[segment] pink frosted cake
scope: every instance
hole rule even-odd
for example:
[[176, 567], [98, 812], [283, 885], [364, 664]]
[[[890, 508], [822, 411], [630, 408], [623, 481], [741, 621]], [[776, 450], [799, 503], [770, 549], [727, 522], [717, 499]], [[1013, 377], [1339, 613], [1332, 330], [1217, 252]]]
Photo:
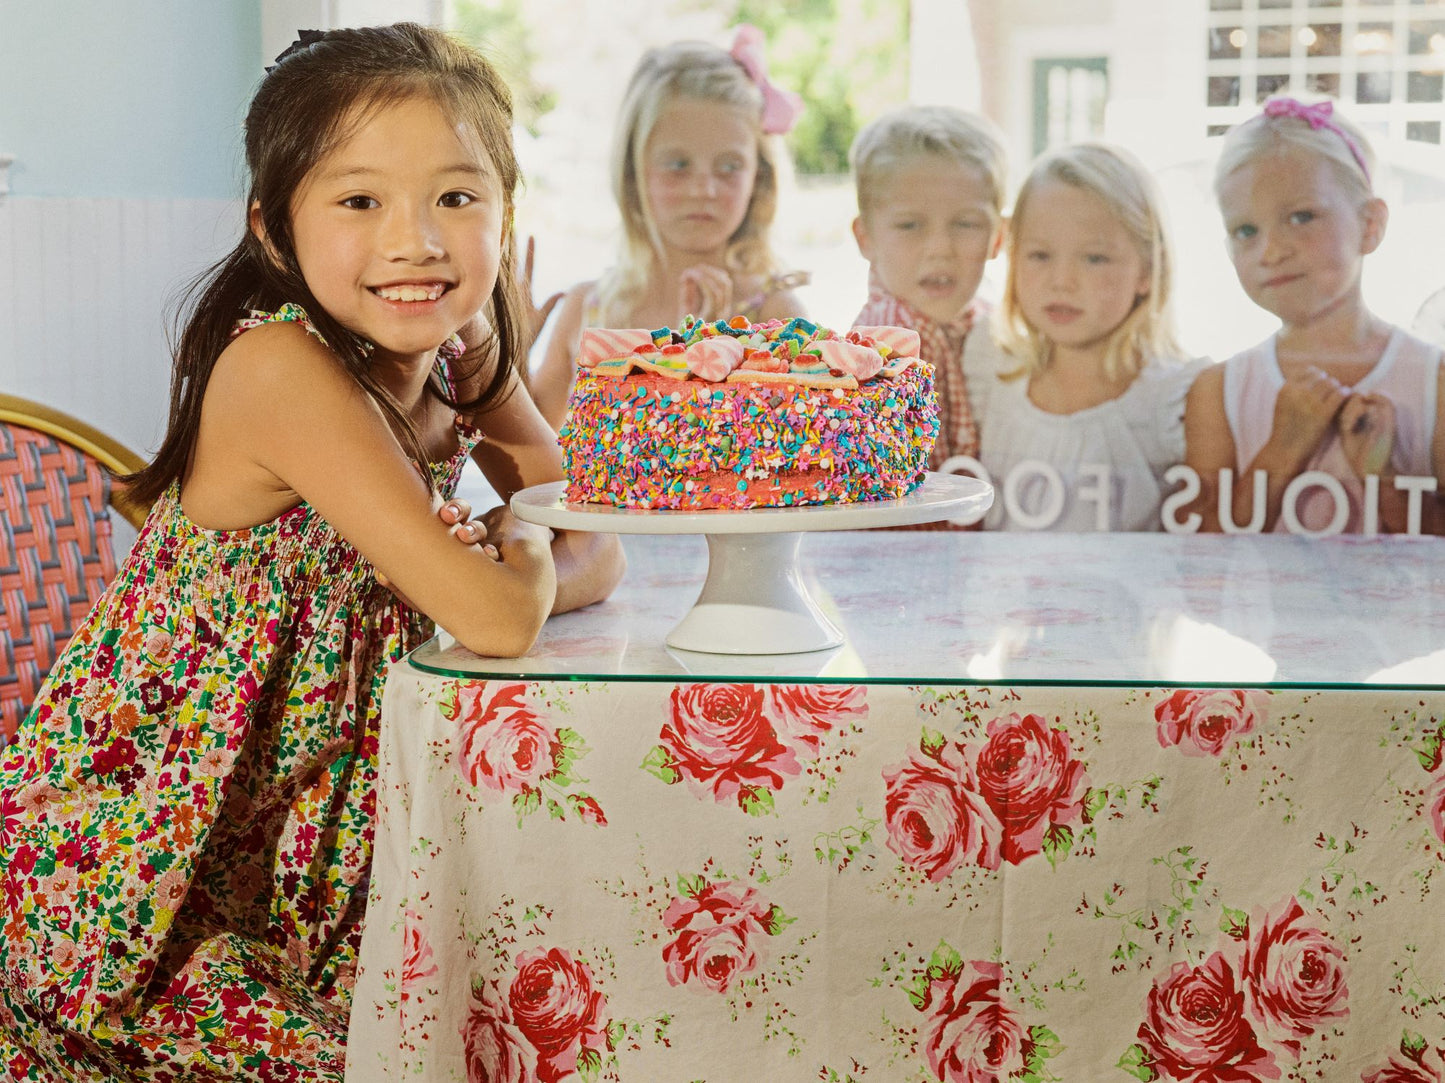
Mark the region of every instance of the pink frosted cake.
[[703, 323], [688, 319], [681, 330], [585, 330], [578, 362], [580, 369], [560, 434], [568, 502], [666, 510], [739, 509], [887, 500], [907, 494], [921, 482], [938, 426], [931, 365], [918, 359], [919, 335], [901, 328], [860, 328], [842, 335], [800, 319], [752, 325], [740, 317], [729, 322]]

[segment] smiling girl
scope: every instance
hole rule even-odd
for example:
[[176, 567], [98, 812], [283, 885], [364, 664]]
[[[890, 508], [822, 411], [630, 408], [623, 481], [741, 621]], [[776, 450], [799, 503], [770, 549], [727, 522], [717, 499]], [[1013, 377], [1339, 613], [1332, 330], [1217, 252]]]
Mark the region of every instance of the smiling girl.
[[793, 289], [807, 281], [805, 273], [780, 274], [768, 239], [778, 198], [779, 135], [791, 129], [801, 108], [797, 97], [770, 84], [764, 72], [761, 33], [751, 26], [741, 26], [731, 52], [706, 43], [686, 41], [647, 51], [627, 87], [613, 143], [610, 181], [622, 217], [623, 247], [620, 262], [596, 280], [577, 284], [563, 297], [544, 359], [535, 374], [532, 391], [543, 414], [555, 427], [562, 423], [583, 327], [677, 328], [687, 314], [709, 321], [742, 315], [755, 322], [806, 315]]
[[1381, 245], [1387, 221], [1387, 205], [1373, 191], [1374, 158], [1365, 136], [1326, 101], [1310, 106], [1289, 97], [1268, 101], [1261, 114], [1227, 133], [1214, 178], [1234, 270], [1251, 300], [1280, 319], [1281, 329], [1264, 342], [1203, 373], [1190, 393], [1187, 417], [1188, 463], [1200, 475], [1201, 491], [1195, 506], [1206, 530], [1332, 532], [1438, 532], [1443, 526], [1433, 484], [1445, 468], [1440, 411], [1445, 408], [1440, 351], [1373, 315], [1364, 304], [1361, 283], [1364, 257]]
[[550, 536], [501, 512], [457, 538], [435, 512], [471, 452], [500, 492], [561, 477], [556, 442], [517, 379], [520, 307], [511, 282], [511, 211], [517, 178], [507, 88], [482, 57], [432, 29], [405, 25], [304, 34], [260, 84], [246, 119], [249, 227], [237, 248], [202, 281], [177, 351], [168, 434], [155, 460], [131, 480], [133, 493], [156, 505], [116, 580], [69, 643], [0, 764], [0, 1062], [18, 1080], [341, 1080], [352, 984], [371, 866], [380, 702], [385, 668], [441, 624], [475, 652], [505, 656], [527, 650], [547, 614], [603, 597], [622, 571], [615, 538]]

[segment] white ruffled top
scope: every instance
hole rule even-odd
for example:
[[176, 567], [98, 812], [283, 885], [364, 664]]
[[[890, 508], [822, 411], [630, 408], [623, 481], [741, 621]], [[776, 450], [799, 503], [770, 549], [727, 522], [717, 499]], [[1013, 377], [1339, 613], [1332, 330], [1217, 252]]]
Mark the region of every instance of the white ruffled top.
[[1001, 374], [1018, 367], [986, 334], [970, 334], [963, 361], [969, 393], [980, 428], [980, 459], [995, 488], [995, 500], [984, 522], [987, 529], [1086, 532], [1101, 530], [1160, 531], [1160, 506], [1170, 488], [1162, 475], [1184, 459], [1183, 412], [1188, 390], [1208, 359], [1180, 362], [1148, 361], [1128, 389], [1112, 400], [1062, 416], [1041, 409], [1028, 400], [1028, 378], [1003, 379]]

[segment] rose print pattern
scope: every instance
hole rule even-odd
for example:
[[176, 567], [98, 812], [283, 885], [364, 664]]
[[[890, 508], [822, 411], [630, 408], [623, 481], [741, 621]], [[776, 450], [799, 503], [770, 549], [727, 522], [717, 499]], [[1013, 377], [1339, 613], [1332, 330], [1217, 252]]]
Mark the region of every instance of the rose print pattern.
[[1248, 690], [1179, 689], [1154, 706], [1160, 747], [1178, 746], [1185, 755], [1220, 757], [1233, 741], [1252, 732], [1265, 717], [1266, 697], [1262, 692]]
[[660, 742], [643, 761], [643, 768], [670, 785], [683, 780], [700, 799], [736, 804], [751, 815], [764, 815], [775, 810], [774, 794], [801, 772], [800, 763], [818, 758], [823, 738], [845, 723], [866, 715], [867, 705], [861, 686], [761, 686], [746, 684], [691, 684], [675, 686], [668, 699], [668, 718], [659, 735]]
[[555, 769], [551, 747], [557, 742], [557, 733], [523, 703], [524, 684], [512, 684], [493, 689], [486, 682], [460, 689], [457, 707], [460, 730], [458, 745], [459, 767], [472, 784], [504, 792], [515, 792], [536, 788], [542, 777]]
[[924, 872], [931, 881], [942, 881], [961, 865], [969, 862], [991, 870], [999, 867], [1004, 828], [979, 790], [974, 768], [964, 749], [954, 743], [912, 752], [908, 761], [884, 771], [887, 845], [908, 866]]
[[594, 796], [580, 788], [584, 781], [574, 769], [589, 750], [579, 734], [570, 728], [552, 726], [527, 702], [528, 685], [517, 683], [494, 685], [482, 681], [465, 685], [455, 681], [448, 689], [440, 707], [444, 716], [458, 724], [456, 745], [457, 768], [474, 788], [510, 795], [519, 821], [545, 808], [552, 819], [566, 820], [569, 814], [592, 826], [606, 826], [606, 815]]
[[1384, 1065], [1365, 1070], [1360, 1076], [1362, 1083], [1445, 1083], [1445, 1040], [1431, 1046], [1424, 1037], [1407, 1031], [1401, 1040], [1398, 1053], [1392, 1054]]
[[1154, 983], [1145, 1001], [1145, 1018], [1138, 1031], [1139, 1042], [1119, 1063], [1142, 1079], [1278, 1079], [1285, 1068], [1302, 1060], [1302, 1041], [1349, 1017], [1347, 969], [1343, 950], [1321, 926], [1320, 915], [1307, 912], [1293, 895], [1269, 909], [1257, 908], [1249, 915], [1225, 907], [1221, 925], [1225, 945], [1196, 966], [1178, 961]]
[[[1441, 845], [1432, 815], [1441, 763], [1432, 763], [1445, 704], [1435, 692], [1278, 690], [1191, 716], [1174, 689], [639, 682], [485, 681], [417, 674], [400, 689], [418, 708], [392, 736], [413, 765], [382, 792], [411, 822], [383, 851], [402, 859], [380, 883], [368, 932], [386, 932], [385, 972], [363, 968], [348, 1055], [360, 1079], [456, 1077], [572, 1083], [749, 1078], [781, 1083], [1140, 1081], [1214, 1083], [1436, 1080], [1445, 1033], [1445, 952], [1437, 918]], [[516, 791], [492, 787], [466, 773], [503, 723], [536, 743], [493, 775], [533, 786], [546, 777], [545, 733], [573, 728], [592, 750], [571, 768], [608, 815], [602, 832], [538, 815], [517, 831]], [[404, 1035], [396, 1011], [409, 958], [407, 908], [418, 911], [437, 972], [412, 989], [470, 988], [471, 996], [409, 1002]], [[1288, 771], [1295, 821], [1259, 798]], [[1177, 743], [1161, 745], [1156, 707], [1172, 698]], [[39, 790], [25, 800], [38, 805], [69, 799]]]
[[[915, 1025], [895, 1027], [895, 1041], [923, 1065], [908, 1078], [953, 1083], [989, 1083], [1009, 1079], [1056, 1083], [1058, 1079], [1047, 1064], [1062, 1048], [1059, 1037], [1045, 1025], [1026, 1026], [1022, 1014], [1025, 1007], [1008, 966], [996, 960], [965, 960], [947, 941], [941, 942], [913, 973], [904, 990], [913, 1008], [922, 1016]], [[1034, 1009], [1042, 1009], [1043, 1003], [1036, 994], [1028, 1001]], [[906, 972], [909, 966], [900, 958], [898, 962]]]
[[1045, 837], [1073, 831], [1070, 825], [1081, 820], [1090, 783], [1083, 764], [1075, 758], [1066, 733], [1048, 728], [1037, 714], [1013, 714], [991, 721], [987, 730], [988, 739], [977, 753], [976, 768], [978, 787], [1002, 827], [1002, 857], [1013, 865], [1043, 851]]
[[781, 740], [790, 746], [801, 759], [815, 759], [824, 738], [846, 724], [866, 717], [868, 712], [865, 690], [861, 685], [767, 685], [765, 692], [765, 710]]
[[608, 1049], [606, 999], [594, 984], [591, 969], [563, 948], [537, 948], [520, 953], [515, 960], [516, 974], [507, 993], [508, 1007], [518, 1032], [537, 1053], [537, 1078], [540, 1083], [553, 1083], [577, 1072], [593, 1075], [602, 1063], [602, 1054]]
[[779, 908], [764, 901], [755, 889], [732, 881], [712, 882], [700, 880], [683, 884], [683, 894], [673, 899], [663, 915], [663, 924], [674, 937], [662, 950], [668, 982], [674, 986], [689, 985], [714, 993], [726, 994], [737, 981], [759, 969], [763, 938], [776, 935], [790, 921]]
[[939, 882], [965, 862], [996, 870], [1003, 860], [1016, 865], [1048, 848], [1051, 857], [1068, 853], [1073, 837], [1073, 824], [1082, 820], [1091, 789], [1085, 767], [1075, 756], [1067, 734], [1046, 726], [1040, 716], [1014, 713], [989, 722], [984, 742], [949, 741], [929, 730], [907, 762], [884, 770], [887, 846], [909, 866]]
[[461, 1031], [468, 1083], [537, 1083], [537, 1053], [525, 1040], [512, 1018], [510, 1007], [505, 999], [497, 996], [484, 980], [474, 985], [468, 1011]]
[[925, 1014], [924, 1049], [928, 1065], [938, 1079], [952, 1083], [981, 1083], [1014, 1073], [1023, 1067], [1025, 1034], [1015, 1014], [999, 1002], [1001, 968], [997, 963], [973, 961], [962, 964], [956, 971], [946, 968], [936, 977], [930, 977], [925, 1001], [918, 1009]]
[[1138, 1032], [1150, 1070], [1169, 1080], [1273, 1080], [1281, 1076], [1272, 1056], [1262, 1049], [1245, 1013], [1245, 996], [1238, 986], [1234, 970], [1221, 952], [1214, 952], [1198, 967], [1179, 961], [1150, 989], [1145, 1006], [1145, 1019]]
[[1256, 1022], [1260, 1035], [1289, 1052], [1293, 1060], [1300, 1056], [1300, 1041], [1331, 1021], [1348, 1017], [1344, 956], [1340, 948], [1306, 913], [1295, 897], [1289, 897], [1268, 913], [1255, 912], [1249, 923], [1250, 932], [1240, 969], [1250, 1016]]

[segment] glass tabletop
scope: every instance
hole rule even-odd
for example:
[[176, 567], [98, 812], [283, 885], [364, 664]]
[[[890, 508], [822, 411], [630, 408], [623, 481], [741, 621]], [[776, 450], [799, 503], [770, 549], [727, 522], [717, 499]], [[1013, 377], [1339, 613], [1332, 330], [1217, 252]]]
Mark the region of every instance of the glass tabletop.
[[441, 634], [409, 656], [417, 670], [463, 677], [603, 681], [703, 681], [754, 680], [932, 684], [1021, 683], [1299, 687], [1445, 688], [1445, 540], [1430, 537], [1310, 538], [1286, 535], [1028, 534], [896, 530], [808, 534], [802, 541], [801, 564], [810, 593], [846, 637], [840, 648], [789, 655], [715, 655], [669, 649], [663, 639], [696, 598], [708, 566], [704, 536], [626, 536], [629, 570], [610, 600], [548, 620], [531, 653], [520, 659], [480, 658]]

